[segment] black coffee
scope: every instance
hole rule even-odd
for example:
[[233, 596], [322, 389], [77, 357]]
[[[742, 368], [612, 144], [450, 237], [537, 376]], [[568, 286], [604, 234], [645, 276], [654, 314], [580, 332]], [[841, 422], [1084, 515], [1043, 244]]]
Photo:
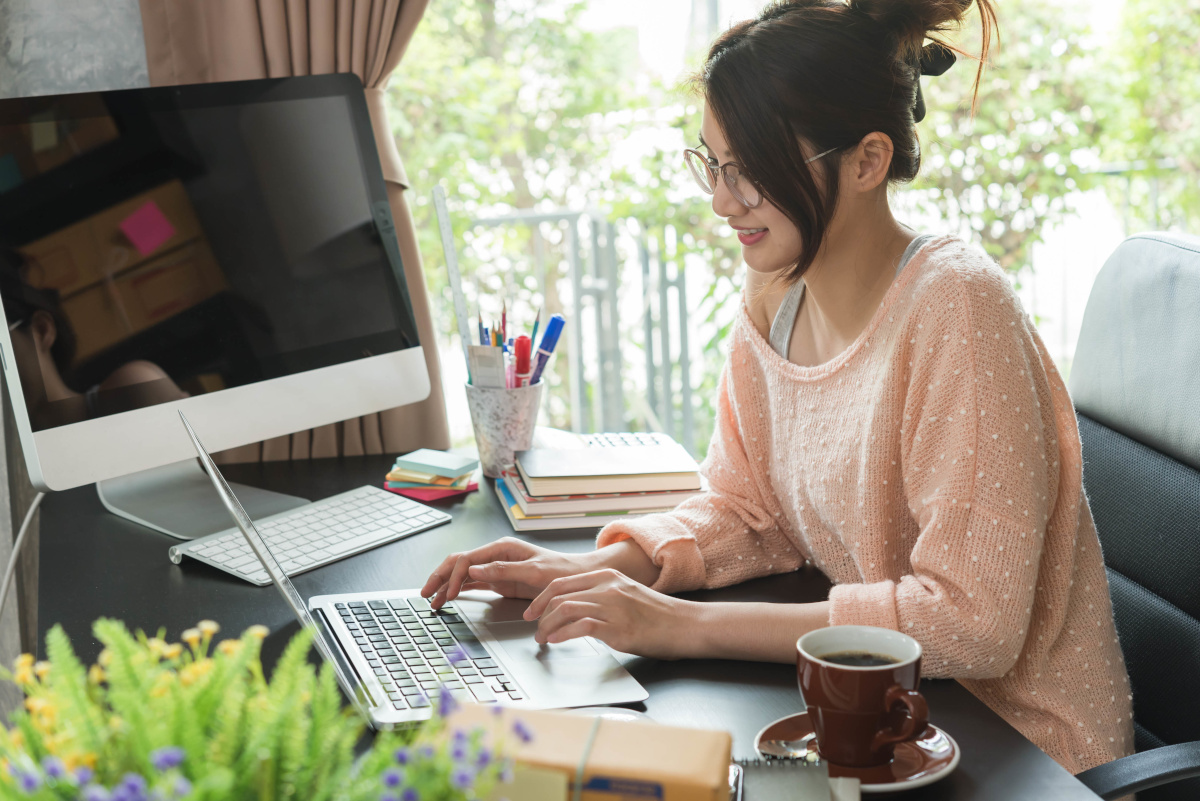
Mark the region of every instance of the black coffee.
[[844, 651], [820, 656], [820, 660], [839, 665], [862, 667], [898, 664], [900, 660], [891, 656], [861, 651]]

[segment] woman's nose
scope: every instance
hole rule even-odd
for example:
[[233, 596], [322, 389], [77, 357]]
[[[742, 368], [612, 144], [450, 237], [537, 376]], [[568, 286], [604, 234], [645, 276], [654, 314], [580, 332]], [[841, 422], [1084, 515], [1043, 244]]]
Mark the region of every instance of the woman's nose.
[[712, 205], [713, 210], [718, 216], [726, 218], [745, 213], [746, 207], [736, 199], [723, 179], [719, 178], [716, 182], [716, 186], [713, 194]]

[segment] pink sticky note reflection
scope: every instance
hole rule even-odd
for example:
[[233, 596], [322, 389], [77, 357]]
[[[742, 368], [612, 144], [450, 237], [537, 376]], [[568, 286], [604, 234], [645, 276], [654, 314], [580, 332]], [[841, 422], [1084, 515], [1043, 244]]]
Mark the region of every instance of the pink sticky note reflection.
[[118, 226], [142, 256], [149, 256], [176, 233], [175, 229], [153, 200], [149, 200], [126, 218]]

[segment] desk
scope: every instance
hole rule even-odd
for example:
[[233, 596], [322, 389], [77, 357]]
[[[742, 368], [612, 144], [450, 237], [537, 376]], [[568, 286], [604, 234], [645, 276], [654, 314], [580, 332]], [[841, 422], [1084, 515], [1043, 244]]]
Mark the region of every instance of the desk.
[[[219, 621], [225, 634], [236, 634], [255, 623], [266, 624], [272, 633], [264, 644], [264, 660], [272, 663], [298, 625], [273, 587], [256, 588], [193, 560], [177, 567], [167, 560], [168, 538], [104, 512], [92, 486], [48, 496], [42, 506], [38, 625], [40, 643], [52, 624], [61, 622], [84, 662], [94, 662], [100, 647], [90, 634], [90, 623], [99, 616], [110, 616], [151, 633], [164, 626], [169, 640], [177, 640], [182, 630], [205, 618]], [[628, 656], [626, 665], [650, 693], [644, 711], [660, 723], [730, 730], [736, 758], [752, 756], [754, 735], [767, 722], [801, 708], [792, 666], [711, 660], [669, 662]], [[922, 684], [934, 721], [954, 736], [964, 752], [959, 768], [944, 781], [905, 796], [926, 799], [1096, 800], [1091, 792], [954, 681], [928, 681]], [[469, 549], [513, 532], [489, 486], [461, 502], [440, 505], [456, 517], [453, 523], [295, 577], [301, 595], [422, 586], [429, 572], [449, 551]], [[392, 463], [389, 457], [351, 458], [229, 466], [224, 472], [230, 480], [318, 499], [365, 484], [376, 484]], [[689, 596], [697, 599], [785, 602], [824, 600], [830, 584], [813, 569]], [[530, 541], [567, 552], [591, 549], [591, 532], [525, 532]]]

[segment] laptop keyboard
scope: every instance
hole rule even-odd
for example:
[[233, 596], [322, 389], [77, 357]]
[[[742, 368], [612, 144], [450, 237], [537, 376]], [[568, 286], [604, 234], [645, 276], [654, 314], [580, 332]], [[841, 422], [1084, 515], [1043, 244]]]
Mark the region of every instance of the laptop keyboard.
[[[394, 708], [400, 710], [430, 707], [429, 696], [443, 684], [462, 697], [469, 695], [481, 703], [524, 700], [525, 695], [497, 663], [459, 615], [453, 602], [434, 612], [426, 599], [418, 598], [335, 603], [336, 609], [385, 691]], [[459, 648], [467, 657], [454, 665], [449, 658]]]
[[[255, 526], [288, 576], [293, 576], [449, 521], [450, 515], [377, 487], [365, 486], [254, 522]], [[169, 548], [169, 557], [178, 564], [185, 554], [260, 586], [270, 585], [269, 576], [239, 530], [234, 528]]]
[[583, 439], [589, 447], [614, 447], [647, 446], [674, 444], [676, 442], [668, 435], [655, 432], [634, 432], [630, 433], [600, 433], [584, 435]]

